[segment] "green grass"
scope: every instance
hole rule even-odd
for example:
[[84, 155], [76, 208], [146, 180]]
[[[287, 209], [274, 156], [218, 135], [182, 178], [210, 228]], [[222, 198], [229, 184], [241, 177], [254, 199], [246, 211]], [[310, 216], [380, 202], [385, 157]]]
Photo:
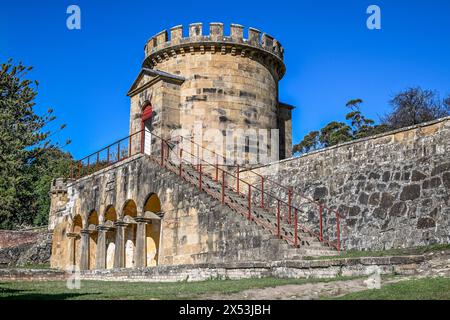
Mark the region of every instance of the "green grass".
[[345, 252], [338, 256], [331, 256], [309, 257], [305, 257], [306, 260], [315, 260], [336, 259], [349, 258], [372, 257], [394, 256], [409, 255], [418, 255], [433, 252], [446, 250], [450, 250], [450, 244], [439, 244], [427, 246], [402, 249], [394, 249], [375, 251], [364, 251], [350, 250]]
[[450, 278], [438, 277], [440, 278], [428, 278], [409, 280], [391, 284], [384, 285], [380, 290], [368, 290], [352, 293], [339, 298], [337, 299], [346, 300], [450, 300]]
[[317, 282], [325, 282], [354, 279], [356, 277], [338, 277], [331, 279], [283, 279], [271, 278], [232, 280], [210, 280], [199, 282], [152, 283], [136, 282], [126, 282], [81, 281], [81, 288], [78, 290], [71, 290], [67, 288], [65, 281], [16, 281], [0, 282], [0, 300], [11, 299], [23, 299], [27, 300], [34, 299], [59, 300], [92, 300], [113, 299], [120, 300], [127, 299], [131, 300], [158, 299], [194, 299], [204, 294], [210, 294], [215, 293], [224, 294], [240, 292], [249, 289], [272, 287], [289, 284], [301, 284]]

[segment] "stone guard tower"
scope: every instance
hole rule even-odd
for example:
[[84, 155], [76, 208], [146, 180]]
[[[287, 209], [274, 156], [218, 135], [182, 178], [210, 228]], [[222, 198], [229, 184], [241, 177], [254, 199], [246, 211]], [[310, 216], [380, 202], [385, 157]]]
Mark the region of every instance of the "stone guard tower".
[[[231, 24], [231, 35], [225, 37], [223, 23], [211, 23], [209, 27], [209, 35], [204, 35], [202, 23], [194, 23], [189, 26], [189, 37], [183, 37], [183, 26], [177, 26], [170, 29], [170, 34], [165, 30], [152, 37], [145, 45], [145, 58], [140, 73], [127, 94], [131, 99], [130, 122], [130, 135], [145, 128], [159, 136], [168, 139], [173, 129], [183, 129], [191, 138], [201, 129], [204, 133], [211, 129], [225, 136], [228, 130], [232, 130], [235, 138], [243, 135], [238, 130], [278, 129], [278, 146], [277, 151], [280, 159], [290, 157], [292, 152], [291, 123], [291, 114], [292, 106], [279, 102], [278, 91], [278, 83], [285, 73], [285, 66], [283, 62], [283, 48], [279, 42], [271, 36], [253, 28], [248, 29], [248, 39], [244, 39], [244, 29], [242, 25]], [[239, 141], [250, 145], [249, 141], [236, 139], [235, 144], [239, 146]], [[268, 137], [268, 149], [272, 150], [270, 142], [273, 137]], [[201, 143], [207, 143], [208, 138], [205, 134]], [[146, 150], [152, 146], [146, 144]], [[221, 148], [225, 146], [215, 146]]]

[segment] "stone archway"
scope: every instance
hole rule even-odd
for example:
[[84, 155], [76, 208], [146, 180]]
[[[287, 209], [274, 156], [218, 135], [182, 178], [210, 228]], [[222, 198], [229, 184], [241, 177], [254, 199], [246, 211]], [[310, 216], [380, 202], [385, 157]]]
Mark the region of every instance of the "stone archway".
[[80, 267], [81, 255], [81, 232], [83, 229], [83, 223], [81, 215], [77, 214], [73, 219], [70, 231], [71, 232], [66, 235], [72, 239], [71, 244], [69, 259], [70, 260], [69, 265], [74, 266], [78, 268]]
[[105, 233], [106, 231], [105, 238], [105, 246], [106, 250], [105, 255], [105, 259], [104, 264], [102, 261], [102, 266], [99, 268], [114, 269], [114, 259], [116, 247], [115, 240], [116, 242], [116, 232], [114, 224], [117, 220], [117, 214], [115, 208], [112, 206], [108, 206], [105, 212], [104, 217], [103, 229]]
[[124, 260], [123, 266], [127, 268], [131, 268], [135, 267], [136, 241], [136, 224], [135, 219], [137, 216], [137, 208], [136, 203], [132, 200], [128, 200], [125, 204], [123, 208], [122, 212], [124, 227], [123, 248]]
[[149, 195], [145, 203], [143, 208], [145, 225], [145, 255], [144, 266], [156, 266], [158, 263], [161, 229], [161, 220], [158, 215], [161, 211], [161, 203], [157, 195], [153, 193], [154, 194]]
[[98, 239], [97, 226], [99, 225], [99, 221], [97, 212], [94, 210], [89, 213], [88, 218], [88, 222], [87, 222], [89, 234], [89, 240], [87, 258], [88, 256], [88, 268], [92, 270], [97, 268], [96, 267], [97, 243]]

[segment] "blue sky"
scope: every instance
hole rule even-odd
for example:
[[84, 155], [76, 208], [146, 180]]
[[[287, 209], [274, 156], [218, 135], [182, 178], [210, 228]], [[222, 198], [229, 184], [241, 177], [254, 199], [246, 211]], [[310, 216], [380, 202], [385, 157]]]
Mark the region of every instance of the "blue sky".
[[[193, 22], [203, 22], [205, 30], [209, 22], [237, 23], [263, 30], [279, 39], [285, 48], [286, 75], [280, 83], [280, 100], [297, 107], [293, 114], [294, 142], [298, 142], [310, 130], [318, 129], [331, 120], [343, 119], [346, 112], [344, 105], [350, 98], [364, 99], [364, 112], [375, 120], [389, 109], [388, 100], [397, 92], [410, 86], [419, 86], [439, 91], [442, 96], [450, 94], [450, 0], [408, 0], [288, 1], [175, 1], [159, 2], [144, 0], [129, 1], [83, 0], [9, 1], [1, 0], [0, 19], [0, 61], [12, 58], [34, 67], [31, 77], [40, 81], [38, 104], [40, 111], [53, 107], [60, 122], [67, 122], [68, 128], [59, 137], [62, 141], [69, 137], [74, 142], [67, 148], [77, 159], [128, 134], [129, 99], [125, 94], [139, 71], [143, 56], [143, 47], [147, 39], [157, 32], [179, 24], [187, 25]], [[80, 5], [82, 15], [82, 30], [71, 31], [66, 28], [66, 8], [72, 4]], [[382, 15], [382, 30], [368, 30], [366, 26], [366, 8], [372, 4], [380, 5]]]

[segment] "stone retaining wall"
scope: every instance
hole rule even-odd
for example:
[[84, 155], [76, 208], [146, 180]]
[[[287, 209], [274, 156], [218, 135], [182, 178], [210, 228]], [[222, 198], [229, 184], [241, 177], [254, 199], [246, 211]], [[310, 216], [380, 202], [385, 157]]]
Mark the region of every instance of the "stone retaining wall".
[[[338, 259], [318, 260], [275, 261], [271, 263], [263, 262], [248, 262], [205, 264], [166, 266], [160, 266], [151, 268], [100, 270], [83, 271], [80, 276], [81, 280], [140, 282], [158, 282], [201, 281], [213, 279], [231, 279], [235, 280], [249, 278], [273, 277], [278, 278], [333, 278], [337, 276], [367, 276], [377, 270], [383, 275], [449, 276], [450, 272], [450, 250], [422, 255], [379, 257], [345, 258]], [[0, 281], [19, 280], [64, 280], [69, 278], [70, 274], [60, 270], [54, 270], [0, 269]]]
[[39, 229], [35, 230], [26, 231], [6, 230], [0, 230], [0, 249], [18, 246], [18, 245], [36, 242], [40, 235]]
[[68, 278], [68, 274], [66, 272], [62, 271], [46, 269], [9, 269], [11, 268], [5, 269], [0, 269], [0, 281], [38, 281], [59, 280], [63, 280]]
[[[341, 216], [341, 234], [343, 249], [376, 250], [421, 246], [439, 243], [450, 243], [450, 116], [439, 120], [331, 147], [255, 169], [255, 171], [285, 186], [290, 187], [296, 192], [318, 201], [338, 211]], [[319, 207], [306, 204], [298, 196], [294, 196], [292, 203], [302, 209], [298, 223], [305, 225], [318, 231]], [[335, 239], [336, 231], [336, 214], [324, 209], [324, 222], [325, 238]], [[266, 182], [266, 189], [287, 201], [287, 191], [272, 183]]]
[[41, 264], [49, 263], [51, 254], [52, 238], [52, 234], [46, 230], [26, 231], [0, 231], [0, 241], [3, 243], [4, 247], [0, 247], [0, 267], [5, 266], [14, 266], [18, 265], [20, 266], [32, 264], [36, 265]]
[[426, 259], [423, 255], [417, 256], [377, 257], [344, 259], [300, 261], [275, 261], [271, 263], [261, 262], [214, 264], [183, 265], [173, 266], [160, 266], [153, 268], [101, 270], [82, 271], [81, 279], [86, 280], [118, 281], [141, 282], [165, 282], [188, 281], [202, 281], [212, 279], [230, 279], [234, 280], [248, 278], [274, 277], [279, 278], [332, 278], [338, 276], [362, 276], [370, 274], [370, 269], [377, 266], [382, 274], [413, 274]]

